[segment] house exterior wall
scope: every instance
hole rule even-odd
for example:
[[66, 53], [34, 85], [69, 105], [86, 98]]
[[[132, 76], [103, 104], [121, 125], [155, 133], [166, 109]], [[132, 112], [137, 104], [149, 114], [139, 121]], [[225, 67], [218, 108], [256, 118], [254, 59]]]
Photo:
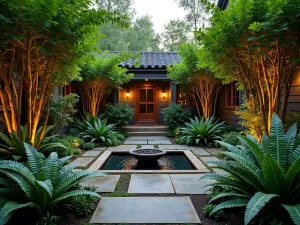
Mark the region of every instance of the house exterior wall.
[[[225, 85], [221, 90], [219, 96], [218, 104], [219, 104], [218, 110], [219, 112], [219, 119], [222, 121], [226, 121], [224, 122], [228, 125], [231, 125], [236, 127], [240, 127], [239, 123], [240, 119], [239, 118], [235, 113], [237, 107], [226, 107], [225, 104]], [[241, 97], [240, 99], [240, 105], [241, 103]]]
[[294, 77], [291, 88], [290, 93], [290, 95], [288, 99], [287, 110], [288, 111], [296, 112], [300, 112], [300, 69], [299, 67], [296, 71], [295, 77]]
[[[131, 124], [138, 122], [137, 112], [138, 110], [138, 88], [141, 88], [152, 87], [156, 89], [156, 101], [155, 112], [156, 116], [155, 119], [158, 124], [163, 124], [164, 122], [164, 118], [161, 112], [162, 110], [170, 104], [171, 100], [170, 81], [168, 80], [147, 80], [149, 81], [141, 80], [131, 80], [130, 82], [123, 86], [121, 90], [119, 90], [119, 102], [125, 102], [136, 111], [133, 119], [131, 122]], [[163, 97], [163, 91], [165, 91], [166, 95], [167, 96]], [[127, 91], [129, 91], [129, 96], [126, 95]]]

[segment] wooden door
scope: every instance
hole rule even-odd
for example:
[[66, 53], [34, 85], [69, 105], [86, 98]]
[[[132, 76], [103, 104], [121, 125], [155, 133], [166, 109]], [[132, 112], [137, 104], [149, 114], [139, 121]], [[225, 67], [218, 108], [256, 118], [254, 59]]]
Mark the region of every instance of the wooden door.
[[137, 114], [137, 120], [141, 122], [146, 121], [144, 122], [152, 121], [150, 122], [155, 122], [156, 120], [156, 89], [152, 87], [145, 87], [143, 88], [138, 88]]

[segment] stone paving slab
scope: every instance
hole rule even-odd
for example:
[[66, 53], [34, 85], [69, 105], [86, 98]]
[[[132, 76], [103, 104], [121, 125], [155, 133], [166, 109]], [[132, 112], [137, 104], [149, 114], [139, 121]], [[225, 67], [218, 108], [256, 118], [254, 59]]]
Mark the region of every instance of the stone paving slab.
[[201, 223], [201, 222], [189, 197], [103, 197], [100, 202], [95, 211], [91, 219], [90, 223], [156, 223], [160, 224], [169, 223]]
[[148, 136], [148, 141], [151, 140], [169, 140], [169, 138], [165, 136]]
[[141, 141], [135, 140], [125, 140], [124, 144], [132, 145], [147, 144], [147, 140], [139, 140]]
[[206, 192], [211, 188], [209, 187], [204, 187], [205, 185], [213, 183], [214, 181], [206, 179], [204, 180], [199, 180], [202, 175], [198, 174], [171, 174], [170, 176], [176, 193], [179, 194], [206, 194]]
[[148, 148], [153, 149], [154, 147], [154, 145], [142, 145], [141, 147], [142, 149], [146, 148], [144, 149], [150, 149]]
[[120, 177], [120, 175], [110, 175], [108, 176], [98, 177], [90, 179], [82, 183], [81, 184], [81, 185], [86, 186], [92, 186], [96, 187], [96, 192], [114, 192], [115, 188]]
[[218, 161], [220, 160], [216, 157], [200, 157], [200, 158], [204, 163], [210, 167], [210, 166], [214, 166], [215, 165], [207, 162], [211, 161]]
[[88, 151], [81, 156], [85, 157], [96, 157], [97, 156], [102, 152], [98, 151], [90, 150]]
[[128, 151], [136, 149], [137, 146], [135, 145], [118, 145], [120, 146], [116, 146], [107, 148], [108, 151]]
[[157, 144], [162, 145], [167, 144], [165, 145], [172, 144], [170, 140], [148, 140], [148, 144]]
[[[213, 164], [207, 162], [211, 161], [221, 161], [216, 157], [200, 157], [200, 158], [203, 162], [209, 166], [216, 166]], [[221, 174], [226, 174], [228, 173], [220, 169], [215, 168], [211, 168], [212, 171], [213, 169], [213, 172]]]
[[159, 148], [161, 149], [168, 150], [188, 150], [187, 146], [183, 145], [177, 145], [167, 144], [169, 145], [164, 145], [160, 146], [159, 144]]
[[80, 163], [80, 164], [77, 168], [81, 167], [82, 169], [82, 167], [85, 168], [93, 161], [94, 157], [80, 157], [78, 158], [72, 162], [75, 163]]
[[146, 194], [159, 193], [175, 193], [173, 187], [170, 177], [168, 174], [133, 174], [134, 175], [131, 175], [130, 185], [129, 183], [128, 193], [142, 193]]
[[205, 150], [206, 150], [212, 154], [215, 155], [219, 154], [217, 153], [223, 150], [220, 149], [222, 148], [205, 148]]
[[147, 141], [147, 136], [130, 136], [126, 138], [126, 140], [133, 141]]
[[105, 147], [96, 147], [98, 148], [94, 148], [93, 151], [103, 151], [107, 148]]
[[198, 156], [210, 156], [211, 154], [203, 149], [204, 148], [199, 147], [197, 148], [193, 148], [190, 150], [194, 151], [192, 152]]

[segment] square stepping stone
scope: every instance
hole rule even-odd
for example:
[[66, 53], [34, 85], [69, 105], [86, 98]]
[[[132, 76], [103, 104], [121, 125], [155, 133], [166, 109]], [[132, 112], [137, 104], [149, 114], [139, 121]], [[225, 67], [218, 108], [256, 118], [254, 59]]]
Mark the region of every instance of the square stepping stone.
[[128, 151], [136, 149], [137, 146], [135, 145], [118, 145], [120, 146], [115, 146], [107, 148], [108, 151]]
[[165, 136], [148, 136], [148, 141], [151, 140], [169, 140], [169, 138]]
[[170, 177], [168, 174], [133, 174], [132, 176], [131, 174], [131, 178], [129, 186], [128, 193], [175, 193], [173, 187]]
[[85, 157], [94, 157], [98, 156], [101, 152], [92, 150], [90, 150], [88, 151], [81, 156]]
[[189, 150], [188, 146], [182, 145], [173, 145], [167, 144], [169, 145], [164, 145], [160, 146], [159, 144], [159, 148], [165, 150]]
[[125, 140], [132, 141], [147, 141], [147, 136], [130, 136]]
[[170, 176], [176, 193], [179, 194], [206, 194], [206, 193], [210, 188], [211, 187], [206, 187], [204, 186], [210, 184], [215, 182], [207, 179], [203, 180], [199, 180], [202, 175], [198, 174], [171, 174]]
[[94, 148], [93, 151], [103, 151], [107, 148], [105, 147], [96, 147], [98, 148]]
[[138, 224], [153, 223], [161, 224], [168, 223], [201, 223], [196, 211], [189, 197], [103, 197], [100, 202], [95, 211], [91, 219], [90, 223], [97, 223], [101, 224], [110, 223], [140, 223]]
[[200, 157], [200, 158], [206, 165], [210, 167], [211, 166], [216, 166], [213, 164], [207, 162], [211, 161], [218, 161], [220, 160], [216, 157]]
[[108, 176], [98, 177], [87, 180], [84, 182], [80, 184], [83, 186], [92, 186], [96, 187], [96, 192], [114, 192], [115, 188], [120, 177], [120, 175], [110, 175]]
[[144, 148], [149, 149], [147, 148], [153, 149], [154, 147], [154, 145], [142, 145], [141, 148], [143, 149]]
[[207, 150], [206, 152], [203, 148], [199, 147], [193, 147], [195, 148], [191, 148], [191, 149], [195, 155], [196, 154], [198, 156], [210, 156], [211, 155]]
[[78, 158], [72, 162], [75, 163], [80, 163], [80, 165], [76, 168], [85, 168], [93, 161], [94, 157], [80, 157]]
[[123, 143], [125, 144], [132, 145], [147, 144], [147, 140], [127, 140]]
[[212, 154], [215, 155], [219, 154], [217, 153], [223, 150], [220, 149], [222, 148], [205, 148], [205, 150], [206, 150]]
[[165, 145], [172, 144], [170, 140], [150, 140], [149, 139], [148, 144], [157, 144], [162, 145], [167, 144]]

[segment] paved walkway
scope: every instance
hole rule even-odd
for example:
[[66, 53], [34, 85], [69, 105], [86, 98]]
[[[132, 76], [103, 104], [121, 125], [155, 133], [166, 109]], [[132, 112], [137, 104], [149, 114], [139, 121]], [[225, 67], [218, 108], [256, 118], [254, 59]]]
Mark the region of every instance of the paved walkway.
[[[203, 174], [131, 174], [128, 189], [126, 192], [130, 194], [149, 195], [160, 195], [156, 197], [138, 196], [140, 197], [105, 197], [101, 199], [98, 206], [91, 219], [90, 223], [157, 223], [161, 224], [166, 223], [190, 223], [197, 224], [201, 223], [196, 211], [190, 199], [189, 195], [199, 195], [206, 194], [208, 190], [207, 184], [213, 182], [209, 180], [199, 180]], [[181, 145], [172, 145], [170, 140], [166, 137], [160, 136], [147, 136], [143, 137], [131, 137], [127, 138], [124, 145], [106, 148], [100, 148], [89, 151], [74, 161], [82, 164], [79, 168], [86, 169], [97, 159], [100, 154], [107, 150], [116, 150], [127, 151], [135, 149], [138, 147], [147, 148], [158, 147], [165, 150], [189, 150], [193, 152], [195, 156], [208, 166], [212, 165], [208, 162], [220, 160], [215, 155], [221, 150], [217, 148], [213, 149]], [[114, 192], [120, 179], [120, 175], [108, 175], [108, 176], [92, 179], [84, 182], [82, 185], [87, 186], [95, 186], [97, 192], [101, 193], [110, 192]], [[215, 169], [211, 169], [213, 172], [222, 173], [224, 172]], [[160, 196], [169, 194], [173, 195], [168, 197]], [[174, 194], [187, 195], [185, 196], [174, 196]]]
[[165, 145], [172, 144], [168, 137], [162, 136], [130, 136], [125, 140], [124, 144], [128, 145], [148, 145], [146, 144], [155, 145]]

